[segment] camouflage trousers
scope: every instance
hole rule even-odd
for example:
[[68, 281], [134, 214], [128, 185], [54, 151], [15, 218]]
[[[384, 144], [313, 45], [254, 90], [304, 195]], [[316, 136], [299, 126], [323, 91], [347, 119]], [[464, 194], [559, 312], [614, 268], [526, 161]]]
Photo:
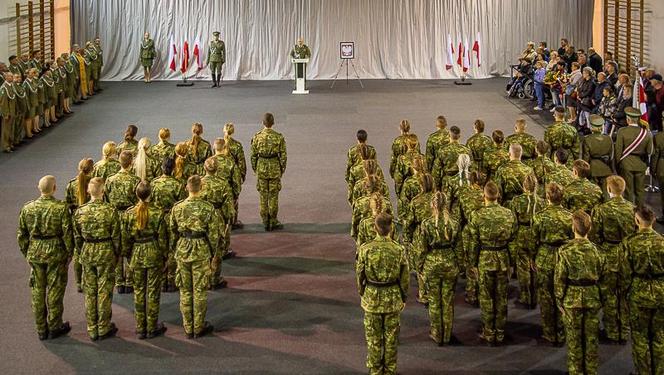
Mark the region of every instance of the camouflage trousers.
[[442, 275], [430, 275], [425, 273], [426, 287], [427, 287], [428, 309], [430, 324], [430, 332], [438, 341], [446, 344], [450, 341], [454, 316], [454, 301], [458, 272], [455, 272]]
[[508, 271], [485, 271], [480, 266], [479, 273], [479, 300], [483, 330], [482, 333], [487, 342], [496, 342], [501, 343], [504, 339], [504, 332], [507, 319], [507, 289], [509, 282], [509, 278]]
[[510, 245], [510, 254], [513, 260], [515, 266], [517, 278], [519, 285], [519, 290], [518, 301], [526, 305], [534, 306], [537, 302], [536, 293], [536, 275], [533, 269], [535, 258], [535, 253], [536, 245], [533, 241], [533, 236], [529, 226], [520, 225], [514, 240]]
[[174, 257], [174, 252], [169, 252], [168, 257], [166, 263], [167, 263], [167, 267], [166, 276], [163, 280], [164, 283], [169, 286], [175, 286], [175, 282], [177, 269], [177, 263]]
[[615, 341], [627, 339], [629, 334], [628, 309], [627, 303], [625, 297], [621, 291], [621, 287], [619, 282], [620, 278], [620, 274], [613, 272], [607, 272], [602, 279], [600, 286], [602, 301], [602, 311], [603, 309], [602, 321], [604, 329], [608, 338]]
[[419, 250], [417, 246], [413, 246], [411, 242], [407, 242], [403, 244], [404, 248], [405, 246], [409, 264], [409, 269], [415, 271], [418, 288], [418, 299], [423, 300], [427, 300], [426, 284], [423, 273], [418, 266], [420, 263], [420, 258], [422, 255]]
[[637, 374], [664, 374], [664, 309], [661, 308], [657, 309], [644, 308], [633, 302], [630, 302], [630, 315], [632, 342], [632, 355], [635, 369]]
[[73, 265], [75, 280], [77, 287], [82, 289], [82, 276], [83, 268], [79, 261], [78, 261], [77, 257], [74, 257], [73, 261]]
[[619, 174], [625, 181], [625, 192], [624, 197], [629, 201], [633, 203], [638, 206], [643, 204], [645, 200], [645, 171], [642, 172], [638, 171], [626, 171], [619, 168]]
[[117, 262], [115, 270], [115, 287], [121, 287], [132, 286], [132, 281], [131, 270], [129, 266], [129, 259], [125, 257], [120, 257], [120, 260]]
[[29, 263], [32, 269], [30, 277], [31, 297], [31, 302], [36, 324], [37, 332], [41, 334], [46, 333], [51, 329], [59, 329], [63, 323], [62, 318], [64, 306], [63, 302], [67, 281], [67, 265], [64, 263]]
[[398, 338], [400, 329], [400, 312], [386, 313], [375, 313], [365, 312], [364, 320], [365, 334], [367, 345], [367, 360], [366, 364], [370, 374], [396, 374]]
[[599, 322], [598, 315], [599, 311], [595, 308], [589, 308], [587, 309], [566, 309], [563, 318], [567, 342], [567, 359], [568, 369], [570, 374], [579, 374], [590, 375], [598, 373], [598, 336]]
[[469, 241], [470, 231], [466, 225], [461, 232], [461, 236], [463, 244], [464, 252], [464, 260], [463, 264], [465, 265], [466, 284], [465, 289], [465, 298], [467, 302], [473, 304], [477, 303], [478, 280], [476, 274], [471, 270], [475, 267], [470, 261], [470, 249], [468, 245]]
[[279, 193], [281, 189], [281, 183], [280, 179], [258, 179], [257, 183], [257, 187], [260, 197], [260, 214], [263, 223], [266, 227], [275, 225], [279, 223], [277, 219], [279, 207]]
[[207, 309], [207, 291], [209, 287], [210, 273], [210, 263], [206, 261], [184, 262], [178, 261], [178, 265], [176, 277], [176, 285], [179, 289], [180, 293], [180, 308], [183, 319], [183, 325], [186, 334], [194, 334], [199, 333], [203, 330], [204, 326]]
[[158, 319], [160, 307], [160, 300], [162, 280], [162, 267], [156, 267], [146, 268], [136, 267], [132, 272], [134, 291], [134, 296], [136, 327], [136, 333], [147, 333], [155, 331]]
[[554, 290], [554, 270], [545, 270], [539, 269], [536, 277], [537, 285], [537, 298], [540, 306], [543, 334], [543, 338], [553, 343], [561, 343], [565, 341], [565, 338], [561, 315], [557, 305]]
[[115, 264], [111, 263], [100, 265], [83, 265], [83, 284], [88, 336], [92, 338], [104, 335], [110, 331], [111, 327], [113, 287], [114, 285], [114, 274]]
[[209, 67], [211, 74], [221, 74], [221, 71], [223, 64], [222, 62], [209, 62]]

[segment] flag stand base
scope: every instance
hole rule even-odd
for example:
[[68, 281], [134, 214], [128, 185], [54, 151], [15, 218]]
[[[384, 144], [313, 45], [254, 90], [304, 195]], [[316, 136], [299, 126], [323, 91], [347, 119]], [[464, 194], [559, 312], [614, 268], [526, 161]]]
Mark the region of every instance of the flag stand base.
[[455, 80], [454, 83], [456, 85], [462, 85], [464, 86], [468, 85], [472, 85], [472, 82], [468, 81], [466, 81], [466, 76], [462, 76], [461, 79], [461, 81]]
[[176, 84], [177, 87], [189, 87], [194, 85], [194, 82], [188, 81], [186, 77], [187, 76], [184, 76], [182, 82]]

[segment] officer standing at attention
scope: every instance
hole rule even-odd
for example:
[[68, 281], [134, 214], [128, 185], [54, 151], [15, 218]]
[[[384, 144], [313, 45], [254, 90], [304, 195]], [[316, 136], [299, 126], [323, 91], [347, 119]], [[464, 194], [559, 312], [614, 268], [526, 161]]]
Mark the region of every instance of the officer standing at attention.
[[653, 141], [651, 133], [639, 124], [641, 113], [638, 109], [628, 106], [625, 110], [628, 126], [619, 129], [617, 133], [614, 151], [614, 159], [617, 164], [617, 168], [619, 175], [626, 181], [626, 198], [637, 205], [643, 205], [645, 198], [645, 173], [650, 162], [649, 158], [653, 151]]
[[206, 63], [209, 67], [212, 75], [212, 82], [213, 80], [212, 88], [216, 87], [220, 87], [221, 73], [222, 67], [225, 62], [226, 53], [225, 46], [224, 42], [219, 38], [221, 32], [215, 31], [213, 34], [213, 39], [210, 43]]
[[606, 190], [606, 178], [613, 174], [612, 166], [613, 150], [613, 143], [610, 136], [602, 134], [602, 128], [605, 123], [604, 117], [597, 115], [590, 115], [590, 122], [592, 133], [584, 137], [582, 141], [582, 147], [581, 158], [590, 164], [591, 180], [602, 189], [604, 197], [607, 198], [608, 194]]
[[283, 229], [283, 225], [277, 219], [279, 205], [278, 202], [279, 192], [281, 189], [281, 178], [286, 168], [287, 159], [286, 144], [283, 135], [273, 130], [274, 120], [274, 116], [270, 113], [266, 113], [263, 117], [262, 123], [265, 128], [253, 136], [251, 143], [251, 166], [257, 178], [257, 189], [260, 195], [260, 214], [266, 231]]
[[150, 37], [150, 33], [146, 32], [140, 48], [140, 60], [144, 70], [144, 83], [151, 83], [151, 73], [152, 67], [156, 52], [154, 42]]

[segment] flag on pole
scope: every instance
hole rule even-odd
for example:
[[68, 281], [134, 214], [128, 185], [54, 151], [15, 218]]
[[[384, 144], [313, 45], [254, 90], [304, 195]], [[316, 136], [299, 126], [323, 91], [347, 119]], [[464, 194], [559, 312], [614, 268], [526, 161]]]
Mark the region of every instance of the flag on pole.
[[638, 108], [641, 113], [640, 123], [644, 126], [649, 127], [649, 121], [647, 103], [647, 98], [645, 90], [644, 83], [643, 79], [637, 74], [634, 85], [633, 92], [633, 107]]
[[186, 39], [183, 44], [182, 53], [181, 67], [181, 71], [184, 75], [186, 73], [189, 67], [189, 51], [188, 42]]
[[481, 66], [480, 51], [480, 33], [478, 32], [474, 43], [472, 49], [476, 54], [477, 62], [477, 66], [479, 67]]
[[463, 65], [463, 54], [464, 56], [463, 48], [463, 44], [461, 40], [461, 38], [459, 38], [460, 42], [459, 41], [457, 53], [458, 54], [457, 61], [457, 66], [458, 64], [461, 68]]
[[193, 50], [193, 54], [197, 68], [197, 70], [201, 70], [203, 69], [203, 65], [201, 57], [202, 51], [202, 49], [200, 45], [200, 41], [198, 37], [197, 37], [194, 44]]
[[471, 52], [468, 48], [468, 40], [469, 39], [465, 38], [464, 46], [463, 61], [463, 72], [467, 72], [470, 67], [470, 56]]
[[447, 44], [447, 56], [446, 69], [448, 70], [452, 69], [453, 65], [454, 47], [452, 43], [451, 35], [449, 34], [448, 33]]
[[177, 49], [173, 36], [170, 37], [169, 50], [169, 67], [171, 71], [175, 71], [177, 68]]

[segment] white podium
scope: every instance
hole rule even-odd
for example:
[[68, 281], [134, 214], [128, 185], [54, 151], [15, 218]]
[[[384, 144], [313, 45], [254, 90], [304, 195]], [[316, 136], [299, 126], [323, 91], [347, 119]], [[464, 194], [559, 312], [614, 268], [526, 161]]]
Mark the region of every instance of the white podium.
[[303, 59], [293, 58], [292, 61], [294, 65], [295, 77], [295, 88], [292, 92], [292, 94], [307, 94], [310, 92], [306, 88], [306, 67], [309, 61], [309, 58]]

